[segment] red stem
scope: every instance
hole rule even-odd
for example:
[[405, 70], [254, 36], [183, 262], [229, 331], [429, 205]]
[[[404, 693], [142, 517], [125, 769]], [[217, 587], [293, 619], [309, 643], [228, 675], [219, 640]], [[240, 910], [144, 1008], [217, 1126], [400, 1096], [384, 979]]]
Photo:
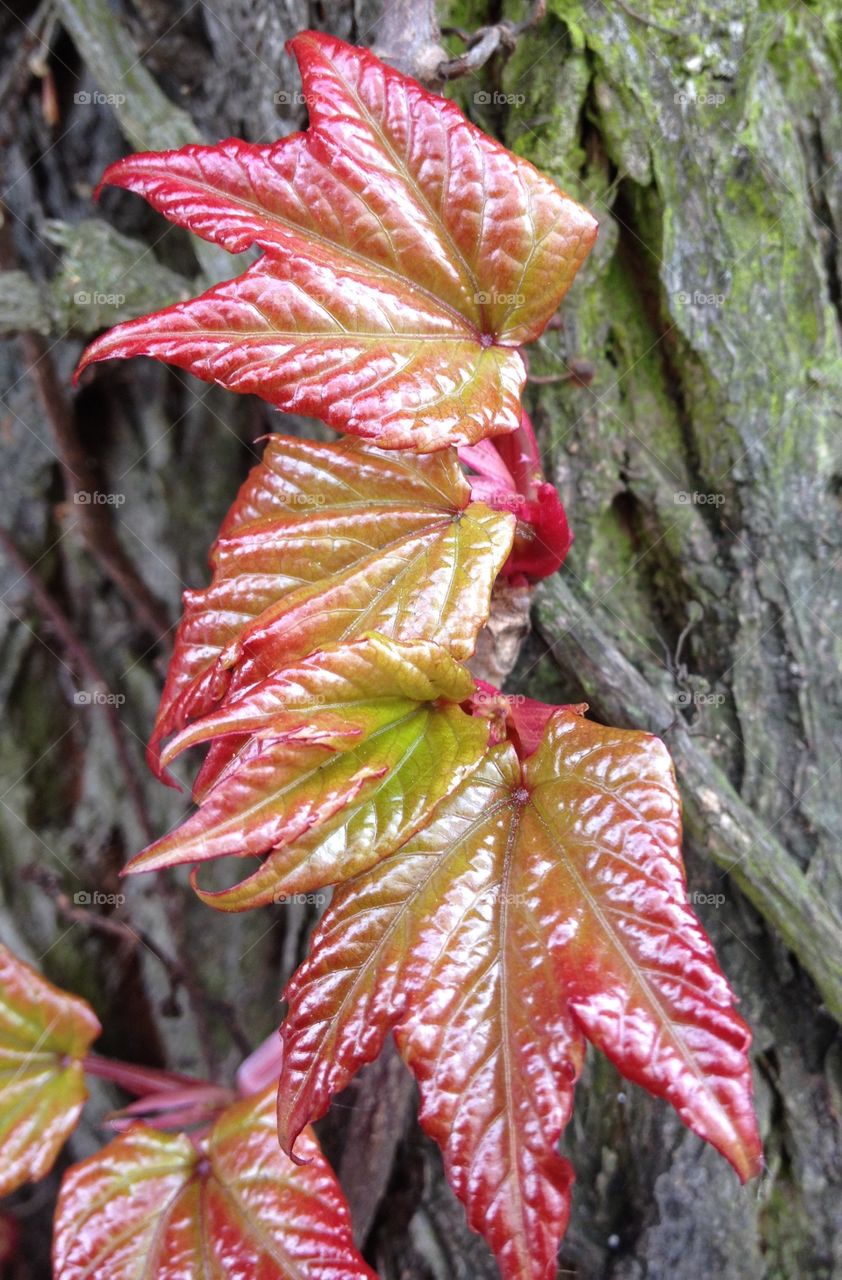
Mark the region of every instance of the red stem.
[[189, 1087], [200, 1086], [207, 1087], [210, 1082], [194, 1077], [161, 1069], [143, 1066], [105, 1057], [92, 1053], [85, 1056], [83, 1063], [83, 1068], [86, 1074], [108, 1080], [118, 1085], [127, 1092], [139, 1097]]

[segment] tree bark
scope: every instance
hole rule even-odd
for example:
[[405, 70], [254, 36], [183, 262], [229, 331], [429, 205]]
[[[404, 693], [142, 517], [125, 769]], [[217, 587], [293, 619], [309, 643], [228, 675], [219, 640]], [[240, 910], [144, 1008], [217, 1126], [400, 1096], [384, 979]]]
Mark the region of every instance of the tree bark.
[[[579, 1173], [558, 1275], [617, 1280], [784, 1280], [841, 1274], [842, 936], [842, 727], [840, 545], [842, 341], [842, 75], [837, 16], [827, 0], [777, 11], [756, 2], [550, 1], [548, 16], [461, 78], [447, 89], [482, 127], [531, 160], [598, 215], [601, 238], [551, 329], [529, 353], [533, 375], [562, 377], [577, 358], [594, 364], [594, 381], [534, 382], [527, 394], [549, 471], [561, 490], [577, 540], [565, 568], [541, 587], [509, 687], [554, 702], [588, 701], [595, 718], [661, 733], [674, 753], [685, 804], [689, 888], [755, 1033], [754, 1067], [768, 1166], [760, 1183], [741, 1189], [729, 1168], [658, 1104], [591, 1055], [563, 1147]], [[310, 24], [389, 53], [375, 0], [306, 1], [58, 0], [0, 9], [0, 123], [10, 270], [0, 273], [3, 527], [32, 569], [0, 554], [0, 841], [0, 938], [58, 982], [90, 999], [107, 1029], [98, 1051], [223, 1080], [278, 1021], [278, 991], [304, 952], [313, 919], [306, 908], [217, 918], [197, 903], [180, 874], [121, 883], [117, 873], [146, 836], [178, 822], [187, 800], [149, 778], [143, 759], [172, 633], [149, 634], [149, 600], [176, 624], [182, 589], [205, 583], [207, 550], [266, 430], [322, 430], [144, 361], [102, 367], [74, 394], [69, 379], [86, 335], [231, 274], [231, 258], [176, 231], [124, 192], [90, 198], [103, 167], [121, 153], [231, 135], [267, 141], [307, 122], [283, 39]], [[363, 1073], [322, 1124], [322, 1139], [351, 1196], [360, 1244], [384, 1280], [494, 1280], [496, 1268], [443, 1181], [439, 1156], [414, 1123], [414, 1090], [392, 1052]], [[62, 493], [69, 442], [41, 406], [44, 379], [67, 395], [74, 445], [102, 495], [115, 540], [146, 590], [141, 594], [86, 547], [77, 504]], [[44, 1280], [54, 1178], [12, 1199], [25, 1231], [16, 1280]], [[448, 0], [437, 7], [439, 24], [471, 31], [525, 19], [530, 5]], [[101, 1082], [61, 1167], [99, 1146], [115, 1094]], [[125, 904], [63, 914], [60, 894], [124, 893]], [[425, 74], [434, 77], [436, 33], [420, 22], [396, 60], [424, 46]], [[114, 697], [107, 707], [80, 701], [94, 670]], [[500, 608], [495, 621], [512, 660], [517, 626]], [[128, 942], [96, 925], [100, 909], [125, 922]], [[26, 359], [13, 329], [41, 334]], [[451, 60], [466, 47], [451, 35], [442, 41]]]

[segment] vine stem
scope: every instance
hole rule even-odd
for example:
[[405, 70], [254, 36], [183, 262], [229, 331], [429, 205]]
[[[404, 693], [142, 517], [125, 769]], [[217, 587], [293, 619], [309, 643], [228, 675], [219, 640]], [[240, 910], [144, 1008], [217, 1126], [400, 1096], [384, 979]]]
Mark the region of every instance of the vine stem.
[[210, 1081], [158, 1068], [147, 1067], [106, 1057], [90, 1052], [84, 1058], [82, 1064], [85, 1074], [109, 1081], [138, 1097], [178, 1090], [213, 1087]]
[[236, 1090], [212, 1082], [163, 1069], [147, 1067], [90, 1053], [83, 1059], [82, 1066], [86, 1075], [106, 1080], [135, 1096], [135, 1101], [108, 1116], [108, 1124], [119, 1132], [123, 1132], [139, 1120], [152, 1128], [183, 1132], [199, 1125], [189, 1136], [198, 1144], [213, 1119], [240, 1096]]
[[382, 6], [381, 15], [376, 25], [373, 51], [377, 56], [428, 86], [434, 85], [438, 79], [438, 68], [446, 59], [446, 51], [442, 45], [435, 9], [435, 0], [388, 0]]

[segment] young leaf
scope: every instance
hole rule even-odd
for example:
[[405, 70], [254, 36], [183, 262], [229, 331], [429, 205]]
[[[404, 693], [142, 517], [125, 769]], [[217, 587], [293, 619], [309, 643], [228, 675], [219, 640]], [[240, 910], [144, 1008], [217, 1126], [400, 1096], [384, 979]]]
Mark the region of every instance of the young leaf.
[[82, 1066], [83, 1057], [101, 1029], [97, 1018], [85, 1001], [59, 990], [0, 943], [0, 1195], [7, 1194], [26, 1181], [35, 1181], [48, 1174], [69, 1134], [74, 1130], [87, 1095]]
[[511, 547], [515, 518], [472, 501], [453, 450], [418, 459], [353, 443], [321, 444], [273, 435], [260, 462], [243, 485], [210, 556], [214, 574], [210, 588], [185, 594], [185, 608], [150, 748], [150, 763], [158, 772], [160, 740], [220, 703], [237, 673], [240, 688], [321, 646], [374, 628], [399, 640], [425, 638], [444, 646], [458, 659], [468, 658], [489, 612], [492, 585]]
[[339, 430], [373, 439], [383, 447], [428, 451], [518, 429], [525, 368], [517, 347], [541, 334], [596, 238], [595, 219], [530, 166], [469, 123], [457, 107], [361, 50], [325, 34], [305, 31], [289, 43], [299, 62], [311, 123], [308, 131], [266, 146], [234, 141], [129, 157], [109, 167], [102, 180], [140, 193], [172, 221], [237, 253], [256, 245], [264, 253], [247, 271], [196, 299], [118, 326], [89, 347], [79, 368], [112, 356], [146, 355], [162, 359], [237, 391], [254, 393], [286, 410], [320, 417]]
[[550, 1280], [568, 1213], [570, 1170], [555, 1150], [570, 1111], [586, 1038], [603, 1050], [625, 1076], [673, 1103], [684, 1122], [724, 1153], [744, 1180], [759, 1170], [760, 1146], [752, 1109], [747, 1026], [732, 1008], [733, 997], [708, 940], [688, 905], [680, 856], [679, 806], [669, 756], [660, 741], [641, 733], [602, 728], [568, 708], [551, 717], [538, 750], [521, 763], [510, 743], [498, 745], [404, 847], [337, 890], [312, 942], [311, 954], [284, 992], [290, 1008], [283, 1027], [284, 1063], [279, 1090], [279, 1124], [283, 1144], [290, 1151], [302, 1125], [319, 1116], [360, 1065], [376, 1056], [390, 1027], [421, 1088], [422, 1123], [443, 1149], [449, 1180], [466, 1206], [470, 1223], [495, 1248], [505, 1280]]
[[[198, 722], [174, 741], [166, 759], [190, 745], [222, 737], [222, 764], [204, 770], [198, 791], [200, 809], [179, 828], [136, 857], [128, 866], [130, 873], [230, 856], [266, 856], [260, 868], [234, 888], [214, 893], [197, 890], [204, 900], [224, 909], [240, 910], [274, 901], [281, 886], [284, 894], [305, 891], [362, 870], [403, 842], [426, 821], [430, 809], [453, 789], [482, 756], [488, 739], [487, 725], [458, 708], [473, 693], [474, 679], [441, 648], [424, 640], [399, 644], [373, 632], [357, 641], [325, 648], [226, 701], [219, 711]], [[234, 754], [226, 754], [224, 738], [233, 738]]]
[[474, 473], [470, 478], [472, 497], [500, 511], [509, 511], [518, 518], [512, 551], [503, 569], [505, 576], [524, 574], [533, 579], [540, 579], [556, 572], [565, 559], [573, 540], [562, 503], [554, 486], [545, 480], [536, 438], [528, 415], [524, 411], [518, 431], [494, 441], [486, 440], [459, 449], [459, 457]]
[[53, 1246], [55, 1280], [204, 1280], [208, 1276], [251, 1277], [258, 1280], [377, 1280], [353, 1245], [348, 1210], [338, 1185], [311, 1132], [302, 1134], [304, 1165], [298, 1169], [278, 1147], [273, 1086], [255, 1098], [244, 1099], [227, 1108], [198, 1147], [185, 1136], [165, 1134], [140, 1124], [64, 1175], [57, 1209]]
[[483, 680], [477, 680], [475, 690], [466, 707], [474, 715], [481, 716], [490, 722], [491, 730], [491, 740], [495, 743], [506, 739], [510, 741], [521, 758], [532, 755], [541, 743], [548, 721], [560, 710], [571, 711], [583, 716], [588, 709], [588, 704], [569, 704], [562, 707], [554, 706], [520, 695], [506, 695], [494, 686]]

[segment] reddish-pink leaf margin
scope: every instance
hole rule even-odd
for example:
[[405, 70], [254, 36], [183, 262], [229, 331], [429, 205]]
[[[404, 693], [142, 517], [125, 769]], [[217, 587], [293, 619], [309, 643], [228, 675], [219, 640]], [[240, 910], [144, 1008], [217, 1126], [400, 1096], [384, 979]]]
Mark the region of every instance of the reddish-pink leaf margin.
[[[506, 1280], [549, 1280], [569, 1209], [570, 1169], [554, 1149], [571, 1111], [573, 1088], [589, 1038], [629, 1077], [675, 1105], [684, 1121], [724, 1153], [744, 1179], [757, 1172], [762, 1157], [751, 1102], [747, 1027], [731, 1008], [733, 997], [684, 895], [677, 794], [665, 750], [654, 738], [591, 726], [579, 709], [520, 705], [479, 682], [467, 709], [490, 720], [492, 747], [481, 763], [493, 814], [506, 812], [507, 839], [492, 834], [472, 858], [454, 861], [454, 889], [445, 876], [418, 922], [404, 921], [404, 958], [388, 951], [359, 1010], [343, 1004], [340, 1061], [319, 1060], [332, 995], [347, 977], [341, 931], [348, 926], [351, 950], [365, 948], [372, 920], [412, 889], [413, 864], [449, 857], [447, 822], [482, 823], [489, 809], [470, 794], [474, 773], [438, 803], [428, 823], [382, 859], [323, 876], [340, 887], [314, 941], [313, 953], [288, 987], [287, 1055], [278, 1096], [279, 1124], [286, 1146], [392, 1029], [422, 1088], [422, 1121], [443, 1148], [449, 1179], [497, 1253]], [[291, 411], [307, 413], [385, 448], [430, 453], [455, 444], [472, 472], [472, 497], [519, 518], [506, 574], [539, 577], [557, 570], [571, 542], [559, 496], [543, 481], [531, 426], [519, 406], [526, 368], [517, 348], [540, 334], [594, 241], [596, 222], [533, 169], [476, 129], [455, 108], [361, 50], [311, 31], [293, 40], [310, 112], [310, 130], [264, 148], [236, 141], [120, 160], [103, 179], [142, 194], [171, 220], [236, 252], [258, 246], [264, 255], [241, 276], [164, 312], [120, 326], [91, 345], [79, 368], [110, 356], [151, 355]], [[488, 1045], [488, 919], [467, 928], [483, 873], [495, 890], [494, 857], [518, 892], [499, 893], [490, 915], [511, 910], [513, 950], [492, 998], [505, 1007], [507, 981], [522, 1005], [500, 1039], [509, 1058], [503, 1156]], [[576, 759], [597, 761], [572, 781], [565, 773], [571, 741]], [[225, 664], [212, 697], [228, 701]], [[616, 779], [635, 801], [619, 800], [609, 781]], [[588, 845], [597, 830], [605, 847]]]
[[146, 355], [162, 359], [237, 391], [255, 393], [284, 410], [311, 415], [382, 446], [425, 452], [518, 430], [525, 366], [517, 348], [541, 334], [595, 240], [596, 220], [539, 172], [467, 121], [458, 107], [361, 50], [323, 33], [304, 32], [289, 43], [299, 63], [311, 123], [308, 131], [265, 146], [238, 141], [128, 157], [108, 168], [103, 181], [136, 191], [172, 221], [237, 253], [256, 245], [262, 257], [236, 279], [215, 286], [199, 298], [118, 326], [89, 346], [78, 371], [106, 357]]
[[193, 1140], [182, 1134], [167, 1134], [139, 1124], [66, 1173], [57, 1205], [53, 1250], [55, 1280], [200, 1280], [211, 1275], [266, 1280], [377, 1280], [354, 1246], [348, 1209], [336, 1179], [310, 1130], [303, 1135], [305, 1166], [296, 1168], [279, 1149], [274, 1118], [274, 1085], [260, 1095], [235, 1102], [221, 1113], [208, 1133]]
[[550, 1280], [569, 1214], [572, 1171], [555, 1148], [569, 1117], [587, 1039], [603, 1051], [626, 1077], [673, 1104], [684, 1122], [727, 1157], [743, 1181], [759, 1172], [763, 1156], [752, 1104], [749, 1027], [733, 1008], [734, 995], [688, 902], [682, 862], [679, 800], [672, 766], [664, 744], [649, 734], [605, 728], [584, 718], [582, 706], [551, 710], [532, 703], [517, 726], [523, 757], [502, 741], [436, 810], [427, 827], [367, 872], [340, 885], [312, 940], [310, 955], [285, 989], [288, 1013], [281, 1030], [284, 1059], [278, 1094], [279, 1133], [289, 1151], [301, 1126], [319, 1117], [360, 1066], [376, 1057], [390, 1029], [420, 1085], [423, 1124], [443, 1149], [449, 1181], [466, 1206], [470, 1222], [494, 1247], [505, 1280]]
[[0, 943], [0, 1195], [6, 1195], [27, 1181], [38, 1181], [50, 1171], [65, 1142], [75, 1128], [87, 1096], [83, 1064], [84, 1056], [102, 1028], [87, 1002], [54, 986], [41, 974]]
[[273, 434], [268, 440], [262, 461], [249, 474], [225, 519], [210, 556], [214, 579], [207, 588], [187, 594], [147, 759], [160, 777], [160, 741], [257, 681], [326, 644], [358, 634], [361, 627], [380, 630], [399, 640], [428, 639], [464, 661], [474, 653], [477, 635], [488, 618], [493, 584], [511, 549], [515, 519], [471, 499], [471, 491], [452, 449], [418, 458], [348, 440], [321, 443]]

